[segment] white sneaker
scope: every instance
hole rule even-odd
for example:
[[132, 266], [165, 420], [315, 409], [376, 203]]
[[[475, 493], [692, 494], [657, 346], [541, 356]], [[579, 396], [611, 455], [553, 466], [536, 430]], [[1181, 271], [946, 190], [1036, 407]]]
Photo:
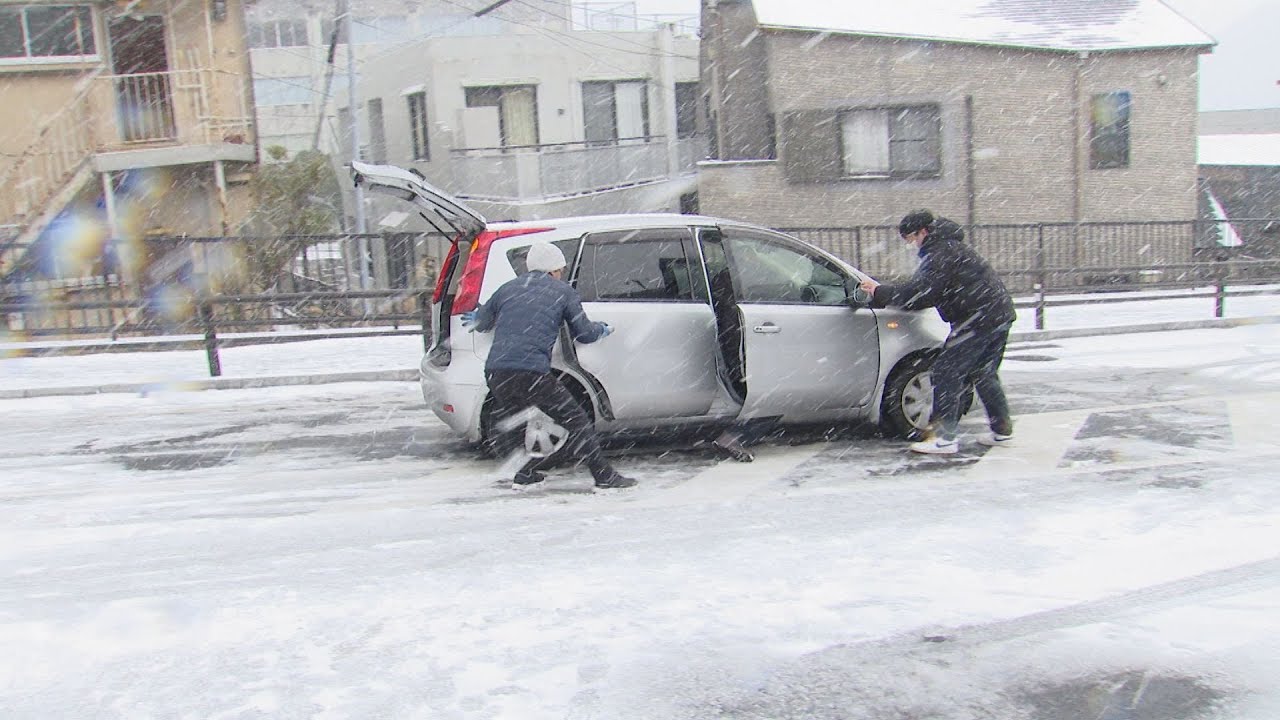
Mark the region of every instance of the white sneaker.
[[983, 445], [989, 447], [1008, 446], [1013, 444], [1013, 436], [1010, 434], [1001, 434], [993, 432], [988, 432], [978, 438], [978, 442]]
[[939, 437], [935, 437], [930, 439], [920, 441], [912, 444], [909, 449], [914, 452], [926, 454], [954, 454], [958, 452], [958, 442], [954, 439], [946, 439]]

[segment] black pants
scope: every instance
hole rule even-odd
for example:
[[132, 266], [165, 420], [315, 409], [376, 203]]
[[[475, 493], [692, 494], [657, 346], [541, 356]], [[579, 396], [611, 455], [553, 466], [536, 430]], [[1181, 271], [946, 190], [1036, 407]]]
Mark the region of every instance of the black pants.
[[949, 439], [955, 438], [964, 394], [974, 387], [985, 408], [991, 430], [1001, 434], [1012, 434], [1012, 419], [998, 373], [1004, 354], [1010, 327], [1006, 325], [993, 329], [955, 332], [949, 337], [931, 369], [934, 399], [932, 427], [939, 436]]
[[[552, 374], [527, 371], [493, 370], [486, 372], [486, 378], [494, 399], [499, 419], [519, 413], [530, 407], [536, 407], [565, 429], [567, 436], [564, 447], [553, 456], [565, 455], [588, 466], [595, 480], [607, 479], [616, 472], [604, 457], [591, 419], [565, 387]], [[520, 472], [528, 473], [548, 467], [554, 462], [552, 454], [545, 457], [531, 459]]]

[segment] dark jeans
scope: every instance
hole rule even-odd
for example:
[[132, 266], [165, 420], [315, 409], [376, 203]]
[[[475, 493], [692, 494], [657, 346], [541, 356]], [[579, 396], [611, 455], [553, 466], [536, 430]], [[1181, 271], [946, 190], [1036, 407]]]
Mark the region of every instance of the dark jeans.
[[991, 430], [1000, 434], [1012, 434], [1012, 421], [1007, 400], [998, 376], [1010, 329], [1008, 324], [994, 329], [954, 332], [948, 338], [932, 367], [931, 373], [934, 400], [932, 426], [938, 436], [949, 439], [955, 438], [964, 393], [971, 387], [975, 388], [985, 408]]
[[[563, 449], [554, 456], [564, 454], [587, 465], [595, 480], [607, 479], [616, 472], [604, 457], [591, 419], [565, 387], [552, 374], [526, 371], [494, 370], [486, 372], [486, 378], [494, 399], [499, 418], [519, 413], [530, 407], [536, 407], [549, 416], [568, 433]], [[552, 465], [552, 455], [541, 458], [532, 458], [520, 472], [530, 473]]]

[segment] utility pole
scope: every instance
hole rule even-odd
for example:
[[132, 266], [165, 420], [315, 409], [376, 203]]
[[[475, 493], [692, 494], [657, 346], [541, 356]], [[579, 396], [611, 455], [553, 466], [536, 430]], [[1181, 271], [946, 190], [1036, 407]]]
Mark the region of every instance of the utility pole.
[[343, 0], [337, 0], [337, 6], [335, 10], [335, 21], [332, 29], [327, 53], [324, 83], [324, 89], [320, 101], [315, 130], [313, 135], [312, 150], [318, 151], [321, 132], [327, 115], [330, 94], [335, 65], [336, 49], [341, 33], [342, 26], [338, 23], [342, 15], [342, 8]]
[[[348, 0], [337, 0], [339, 16], [346, 40], [347, 50], [347, 80], [349, 125], [351, 136], [351, 157], [353, 162], [361, 161], [360, 148], [359, 118], [357, 112], [357, 87], [355, 50], [351, 25], [350, 9]], [[365, 214], [363, 188], [357, 184], [354, 189], [354, 230], [359, 236], [357, 244], [359, 282], [361, 290], [368, 290], [370, 286], [369, 257], [369, 247]], [[371, 303], [367, 297], [363, 303], [366, 316], [371, 313]]]

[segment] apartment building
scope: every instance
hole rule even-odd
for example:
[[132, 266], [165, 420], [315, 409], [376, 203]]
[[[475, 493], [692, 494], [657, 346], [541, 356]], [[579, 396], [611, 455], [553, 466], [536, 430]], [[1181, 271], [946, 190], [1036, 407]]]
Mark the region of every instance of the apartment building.
[[[482, 12], [494, 3], [430, 2], [412, 6], [374, 1], [352, 4], [350, 27], [355, 49], [356, 112], [348, 111], [349, 66], [342, 34], [332, 64], [328, 58], [335, 9], [313, 7], [303, 16], [292, 6], [260, 0], [251, 11], [250, 28], [258, 114], [263, 146], [280, 145], [291, 153], [314, 147], [332, 153], [341, 165], [353, 155], [352, 132], [356, 131], [362, 160], [410, 166], [492, 217], [521, 218], [639, 210], [675, 210], [693, 205], [694, 163], [705, 154], [694, 123], [698, 84], [696, 18], [637, 15], [634, 3], [573, 4], [564, 0], [510, 3]], [[393, 211], [368, 198], [368, 228], [377, 230]]]
[[17, 279], [57, 279], [69, 282], [88, 275], [137, 288], [157, 258], [149, 258], [141, 240], [152, 234], [219, 235], [234, 230], [249, 211], [248, 179], [258, 157], [241, 0], [139, 0], [85, 3], [25, 1], [0, 3], [0, 147], [0, 228], [3, 232], [0, 271], [8, 284]]

